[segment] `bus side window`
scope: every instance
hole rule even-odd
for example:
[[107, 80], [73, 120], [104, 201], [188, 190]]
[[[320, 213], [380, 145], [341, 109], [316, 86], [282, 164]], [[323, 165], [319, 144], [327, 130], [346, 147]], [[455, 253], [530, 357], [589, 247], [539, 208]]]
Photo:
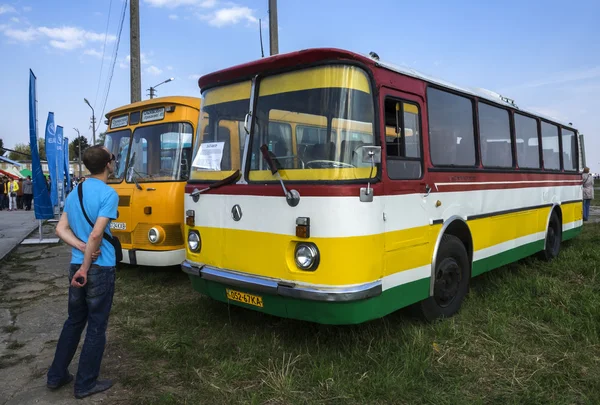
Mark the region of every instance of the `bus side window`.
[[421, 178], [422, 174], [421, 143], [420, 130], [420, 115], [418, 106], [414, 104], [391, 99], [385, 99], [385, 133], [388, 176], [392, 179], [416, 179]]
[[459, 166], [474, 167], [476, 163], [475, 138], [473, 116], [473, 104], [471, 99], [431, 87], [427, 91], [427, 99], [428, 109], [430, 157], [434, 166]]

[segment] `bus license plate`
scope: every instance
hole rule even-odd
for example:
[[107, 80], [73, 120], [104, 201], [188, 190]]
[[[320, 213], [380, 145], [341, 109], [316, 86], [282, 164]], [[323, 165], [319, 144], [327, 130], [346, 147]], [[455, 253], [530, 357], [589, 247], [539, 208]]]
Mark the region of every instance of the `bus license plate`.
[[259, 307], [263, 308], [263, 302], [262, 297], [236, 291], [230, 289], [226, 289], [226, 294], [228, 299]]
[[110, 225], [110, 229], [121, 230], [126, 230], [126, 223], [120, 222], [111, 222]]

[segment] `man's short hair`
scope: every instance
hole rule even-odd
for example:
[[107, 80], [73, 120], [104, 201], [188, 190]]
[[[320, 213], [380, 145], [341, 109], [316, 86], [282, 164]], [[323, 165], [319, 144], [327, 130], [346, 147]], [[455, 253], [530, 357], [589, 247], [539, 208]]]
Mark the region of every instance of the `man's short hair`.
[[103, 146], [95, 145], [85, 150], [83, 157], [83, 162], [85, 166], [90, 172], [93, 175], [97, 175], [102, 173], [109, 162], [111, 158], [110, 154]]

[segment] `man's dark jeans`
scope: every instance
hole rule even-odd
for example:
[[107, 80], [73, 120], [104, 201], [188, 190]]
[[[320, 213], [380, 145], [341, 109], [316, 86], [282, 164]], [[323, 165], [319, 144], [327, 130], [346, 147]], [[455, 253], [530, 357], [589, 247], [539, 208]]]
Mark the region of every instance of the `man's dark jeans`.
[[[59, 384], [69, 376], [68, 367], [73, 358], [79, 343], [82, 332], [88, 323], [87, 331], [80, 357], [75, 383], [75, 393], [85, 392], [94, 387], [98, 377], [106, 341], [106, 331], [113, 300], [115, 281], [115, 267], [101, 267], [92, 265], [88, 273], [87, 284], [82, 288], [69, 287], [68, 318], [63, 327], [57, 346], [54, 360], [48, 372], [47, 379], [48, 384]], [[69, 274], [69, 284], [80, 265], [71, 264]]]

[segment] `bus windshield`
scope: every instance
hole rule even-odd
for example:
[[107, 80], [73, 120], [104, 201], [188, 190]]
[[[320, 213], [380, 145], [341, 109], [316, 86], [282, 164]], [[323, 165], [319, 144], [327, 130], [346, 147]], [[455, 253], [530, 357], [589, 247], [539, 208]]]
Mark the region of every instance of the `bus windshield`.
[[374, 109], [368, 76], [360, 68], [349, 66], [324, 66], [267, 77], [260, 82], [256, 113], [252, 135], [251, 158], [249, 181], [274, 180], [265, 162], [261, 157], [260, 146], [266, 144], [277, 160], [283, 180], [344, 180], [363, 179], [376, 174], [376, 170], [370, 171], [370, 164], [362, 162], [362, 147], [375, 144], [373, 123]]
[[104, 145], [111, 153], [115, 155], [116, 160], [114, 173], [109, 177], [108, 182], [111, 183], [118, 183], [122, 181], [125, 173], [126, 162], [130, 140], [131, 131], [128, 129], [105, 133]]
[[[307, 181], [364, 179], [377, 175], [376, 170], [371, 170], [370, 164], [362, 162], [362, 147], [375, 144], [373, 98], [368, 77], [362, 69], [351, 66], [326, 66], [305, 69], [264, 78], [258, 83], [257, 106], [253, 116], [252, 140], [248, 152], [249, 169], [248, 180], [262, 182], [275, 180], [261, 155], [260, 147], [265, 144], [275, 157], [282, 179]], [[204, 94], [191, 180], [221, 180], [241, 168], [246, 134], [244, 123], [250, 108], [251, 82], [244, 82], [208, 89]]]
[[249, 108], [249, 101], [251, 89], [250, 81], [207, 90], [203, 94], [202, 109], [200, 115], [200, 121], [198, 126], [196, 151], [191, 179], [214, 180], [220, 180], [226, 178], [236, 170], [240, 169], [246, 132], [244, 128], [244, 120]]
[[188, 179], [189, 175], [191, 158], [193, 129], [189, 123], [164, 123], [161, 124], [139, 127], [134, 132], [129, 153], [129, 161], [127, 167], [127, 182], [183, 181]]

